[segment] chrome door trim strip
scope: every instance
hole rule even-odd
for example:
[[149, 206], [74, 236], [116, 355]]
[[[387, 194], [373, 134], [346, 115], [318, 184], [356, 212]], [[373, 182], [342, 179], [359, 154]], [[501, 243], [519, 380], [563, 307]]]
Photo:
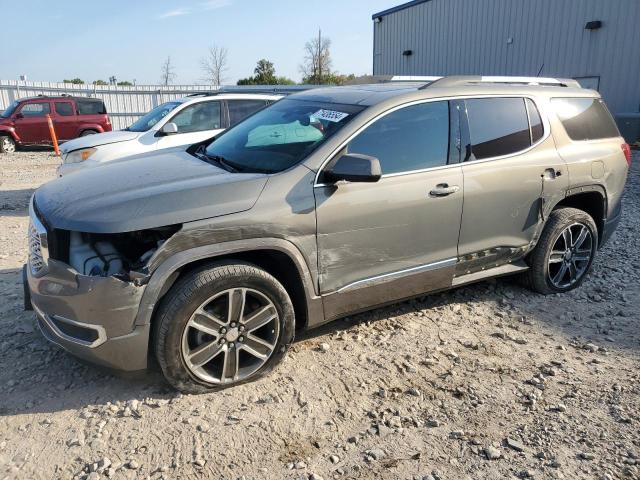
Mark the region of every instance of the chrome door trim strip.
[[332, 293], [343, 293], [355, 289], [374, 285], [385, 280], [396, 279], [412, 274], [425, 272], [442, 268], [453, 266], [457, 263], [456, 257], [435, 262], [384, 274], [378, 275], [353, 282], [340, 288]]

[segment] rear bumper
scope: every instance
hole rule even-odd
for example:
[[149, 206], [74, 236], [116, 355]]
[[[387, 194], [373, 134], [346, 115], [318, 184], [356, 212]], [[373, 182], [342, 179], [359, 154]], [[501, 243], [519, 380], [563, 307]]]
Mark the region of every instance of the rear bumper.
[[27, 266], [26, 282], [32, 305], [38, 319], [38, 324], [44, 336], [49, 340], [75, 355], [91, 362], [113, 369], [128, 371], [144, 370], [147, 366], [147, 356], [149, 333], [149, 325], [134, 325], [138, 308], [145, 286], [139, 286], [111, 277], [90, 277], [79, 274], [61, 262], [49, 260], [46, 274], [35, 277]]

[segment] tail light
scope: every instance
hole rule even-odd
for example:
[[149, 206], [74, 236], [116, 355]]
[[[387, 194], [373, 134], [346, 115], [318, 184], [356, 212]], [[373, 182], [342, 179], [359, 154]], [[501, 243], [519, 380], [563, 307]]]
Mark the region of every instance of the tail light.
[[632, 155], [630, 145], [626, 143], [625, 143], [621, 145], [622, 150], [624, 154], [629, 167], [631, 167]]

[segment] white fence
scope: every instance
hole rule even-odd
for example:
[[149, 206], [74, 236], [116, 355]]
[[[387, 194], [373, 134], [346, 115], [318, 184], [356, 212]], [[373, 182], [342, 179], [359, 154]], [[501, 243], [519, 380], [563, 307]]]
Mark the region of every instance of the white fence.
[[[17, 99], [42, 95], [59, 95], [64, 94], [98, 98], [103, 99], [115, 130], [125, 128], [142, 115], [161, 103], [198, 92], [216, 91], [220, 88], [209, 85], [154, 85], [118, 86], [80, 85], [64, 83], [0, 80], [0, 111], [6, 109], [10, 103]], [[275, 91], [282, 89], [286, 91], [309, 88], [300, 86], [257, 86], [243, 87], [222, 87], [222, 89], [235, 91], [250, 90]]]

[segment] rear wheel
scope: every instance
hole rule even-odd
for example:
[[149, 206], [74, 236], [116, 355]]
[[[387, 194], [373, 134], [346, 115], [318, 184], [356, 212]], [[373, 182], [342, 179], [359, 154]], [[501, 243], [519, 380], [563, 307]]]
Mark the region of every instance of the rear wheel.
[[11, 153], [15, 152], [16, 148], [16, 146], [15, 142], [12, 137], [8, 136], [1, 136], [0, 139], [0, 152], [3, 153]]
[[220, 263], [199, 268], [178, 281], [165, 298], [154, 323], [154, 345], [157, 359], [167, 380], [177, 389], [187, 393], [200, 393], [220, 389], [254, 380], [268, 373], [282, 360], [289, 345], [293, 341], [294, 325], [294, 310], [285, 288], [272, 275], [253, 265], [242, 263]]
[[82, 132], [80, 136], [83, 137], [91, 135], [97, 134], [98, 132], [94, 130], [86, 130]]
[[572, 208], [562, 208], [552, 212], [537, 245], [529, 258], [530, 269], [525, 273], [525, 283], [532, 289], [542, 294], [561, 293], [574, 289], [580, 285], [591, 267], [597, 250], [598, 234], [594, 220], [584, 211]]

